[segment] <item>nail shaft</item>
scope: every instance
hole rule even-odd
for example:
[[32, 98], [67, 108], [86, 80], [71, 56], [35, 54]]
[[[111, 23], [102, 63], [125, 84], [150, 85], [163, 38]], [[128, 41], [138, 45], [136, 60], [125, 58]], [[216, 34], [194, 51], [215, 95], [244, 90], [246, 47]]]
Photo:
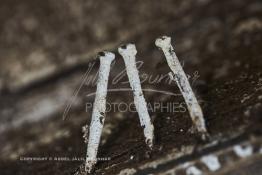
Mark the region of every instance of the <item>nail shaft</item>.
[[198, 131], [199, 132], [203, 134], [203, 140], [207, 131], [204, 120], [202, 110], [196, 98], [192, 89], [185, 73], [179, 61], [173, 48], [171, 44], [171, 38], [169, 37], [164, 36], [162, 37], [157, 39], [155, 43], [157, 47], [161, 48], [166, 58], [168, 65], [174, 74], [171, 73], [169, 74], [172, 79], [175, 80], [184, 98], [188, 108], [191, 117], [194, 125]]
[[139, 77], [138, 71], [136, 65], [136, 55], [137, 51], [135, 45], [133, 44], [128, 44], [128, 45], [117, 48], [120, 54], [123, 58], [125, 63], [127, 73], [131, 88], [132, 88], [134, 97], [134, 101], [139, 117], [141, 125], [144, 129], [144, 133], [146, 140], [147, 145], [151, 148], [152, 148], [153, 144], [154, 133], [153, 135], [154, 128], [151, 121], [147, 108], [146, 102], [144, 98]]
[[106, 106], [106, 102], [107, 90], [109, 74], [110, 70], [110, 66], [115, 57], [114, 53], [108, 52], [103, 52], [99, 57], [100, 61], [99, 74], [98, 73], [97, 88], [96, 95], [93, 109], [91, 122], [90, 126], [88, 143], [86, 161], [85, 168], [87, 172], [91, 172], [92, 168], [96, 164], [97, 160], [97, 154], [101, 136], [104, 123]]

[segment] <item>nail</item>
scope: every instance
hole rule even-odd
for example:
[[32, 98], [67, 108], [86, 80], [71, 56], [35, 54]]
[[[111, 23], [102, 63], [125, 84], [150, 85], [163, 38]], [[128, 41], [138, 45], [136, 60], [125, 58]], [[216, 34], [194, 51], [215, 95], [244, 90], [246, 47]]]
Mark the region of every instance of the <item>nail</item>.
[[97, 161], [97, 153], [100, 140], [104, 123], [106, 106], [106, 102], [107, 90], [109, 74], [110, 70], [110, 66], [115, 57], [114, 53], [108, 52], [103, 52], [98, 55], [98, 56], [100, 60], [99, 75], [98, 73], [97, 88], [96, 95], [93, 109], [91, 122], [90, 126], [88, 143], [86, 159], [85, 170], [90, 173], [92, 170]]
[[207, 133], [207, 132], [204, 119], [202, 110], [198, 102], [192, 89], [185, 73], [179, 61], [173, 48], [171, 44], [171, 38], [166, 36], [163, 36], [155, 40], [155, 45], [160, 48], [163, 52], [166, 58], [168, 65], [172, 71], [174, 73], [169, 73], [170, 79], [175, 80], [184, 98], [188, 108], [192, 121], [198, 132], [202, 133], [202, 139], [206, 139]]
[[136, 57], [135, 57], [137, 52], [136, 48], [134, 44], [128, 44], [118, 48], [118, 51], [123, 58], [125, 63], [127, 73], [131, 88], [132, 88], [134, 97], [134, 101], [139, 117], [141, 126], [144, 128], [144, 134], [146, 139], [146, 143], [151, 149], [153, 145], [154, 133], [153, 134], [154, 129], [147, 108], [146, 102], [144, 98], [138, 73], [138, 71], [136, 65]]

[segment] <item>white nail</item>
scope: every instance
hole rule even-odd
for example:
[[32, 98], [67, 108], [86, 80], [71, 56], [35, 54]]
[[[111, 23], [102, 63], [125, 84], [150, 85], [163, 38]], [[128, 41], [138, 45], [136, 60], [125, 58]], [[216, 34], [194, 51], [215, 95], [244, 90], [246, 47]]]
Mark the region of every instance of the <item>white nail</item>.
[[196, 98], [185, 73], [179, 61], [173, 48], [171, 44], [171, 38], [166, 36], [163, 36], [163, 37], [156, 39], [155, 43], [157, 47], [161, 48], [166, 58], [168, 65], [174, 74], [171, 73], [169, 74], [172, 79], [175, 80], [184, 98], [188, 108], [193, 123], [198, 131], [202, 134], [202, 137], [204, 140], [207, 132], [204, 119], [203, 116], [202, 110]]
[[138, 73], [138, 71], [136, 65], [136, 57], [135, 57], [137, 52], [136, 48], [134, 44], [128, 44], [126, 45], [118, 48], [118, 51], [123, 58], [125, 63], [127, 73], [131, 88], [132, 88], [134, 97], [134, 101], [139, 117], [141, 125], [144, 129], [144, 133], [146, 140], [147, 145], [148, 145], [151, 149], [153, 145], [154, 133], [153, 134], [154, 129], [147, 108], [146, 102], [144, 98]]
[[97, 88], [95, 100], [93, 109], [92, 116], [89, 133], [87, 152], [85, 168], [86, 171], [90, 173], [94, 165], [96, 164], [97, 160], [97, 154], [98, 148], [100, 141], [101, 136], [104, 123], [106, 107], [106, 102], [107, 90], [109, 74], [110, 70], [110, 66], [115, 57], [114, 53], [108, 52], [102, 52], [99, 56], [100, 62], [99, 73], [97, 83]]

